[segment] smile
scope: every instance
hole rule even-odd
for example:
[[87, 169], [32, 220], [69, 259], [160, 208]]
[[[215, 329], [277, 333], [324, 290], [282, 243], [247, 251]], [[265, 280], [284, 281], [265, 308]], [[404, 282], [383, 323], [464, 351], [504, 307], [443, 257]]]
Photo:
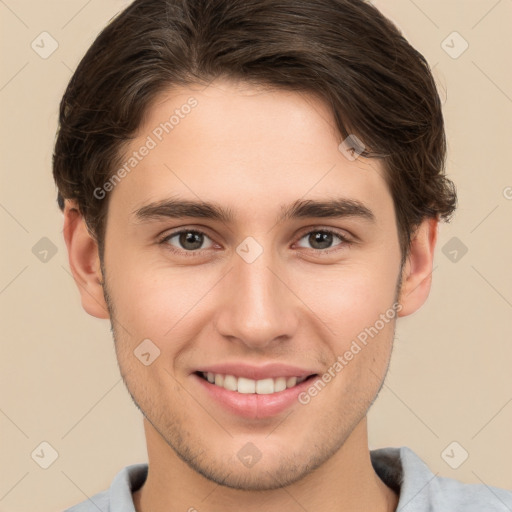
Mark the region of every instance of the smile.
[[226, 375], [209, 372], [197, 372], [202, 378], [215, 385], [224, 389], [244, 394], [274, 394], [296, 386], [311, 377], [287, 377], [267, 378], [259, 380], [255, 380], [243, 377], [237, 377], [233, 375]]

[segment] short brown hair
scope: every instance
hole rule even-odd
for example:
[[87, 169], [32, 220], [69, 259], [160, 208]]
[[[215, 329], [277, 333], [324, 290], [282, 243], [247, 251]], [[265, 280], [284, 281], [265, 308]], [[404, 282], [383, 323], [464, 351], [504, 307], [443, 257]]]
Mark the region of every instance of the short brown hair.
[[446, 142], [441, 104], [429, 66], [424, 57], [409, 44], [396, 27], [373, 6], [362, 0], [136, 0], [105, 27], [83, 58], [71, 79], [60, 104], [59, 128], [53, 158], [53, 175], [58, 188], [58, 204], [63, 210], [65, 199], [75, 199], [90, 231], [96, 237], [102, 258], [108, 201], [97, 198], [93, 191], [107, 182], [121, 162], [121, 150], [135, 135], [155, 96], [175, 86], [206, 84], [219, 77], [290, 90], [313, 93], [330, 107], [342, 140], [353, 134], [365, 144], [364, 157], [382, 159], [388, 185], [393, 196], [403, 261], [408, 253], [412, 233], [422, 220], [433, 217], [449, 220], [456, 206], [455, 186], [445, 175]]

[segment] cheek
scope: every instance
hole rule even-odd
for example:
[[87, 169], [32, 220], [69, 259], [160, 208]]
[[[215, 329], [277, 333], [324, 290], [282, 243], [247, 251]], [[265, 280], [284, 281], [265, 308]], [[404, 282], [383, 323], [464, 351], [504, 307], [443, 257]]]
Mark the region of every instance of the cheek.
[[[316, 270], [308, 277], [307, 273], [301, 273], [300, 279], [295, 280], [298, 284], [295, 292], [323, 323], [331, 329], [327, 332], [336, 339], [335, 345], [341, 350], [348, 341], [354, 338], [364, 329], [374, 325], [377, 320], [391, 308], [395, 301], [396, 288], [398, 277], [398, 269], [394, 269], [392, 263], [365, 262], [360, 264], [355, 264], [337, 267], [326, 267], [322, 270]], [[384, 327], [380, 330], [386, 331]]]
[[[217, 278], [210, 272], [196, 268], [172, 267], [161, 262], [156, 262], [125, 259], [122, 264], [113, 266], [107, 273], [109, 292], [115, 307], [117, 320], [130, 332], [133, 344], [145, 338], [153, 339], [158, 342], [172, 337], [175, 341], [183, 333], [202, 310], [203, 298], [214, 285]], [[124, 329], [120, 333], [125, 339], [127, 334]]]

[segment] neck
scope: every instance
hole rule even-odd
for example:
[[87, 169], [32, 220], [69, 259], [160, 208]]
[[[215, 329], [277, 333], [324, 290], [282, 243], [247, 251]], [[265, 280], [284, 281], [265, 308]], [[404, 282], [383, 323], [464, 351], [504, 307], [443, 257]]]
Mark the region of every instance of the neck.
[[142, 488], [132, 494], [136, 512], [171, 512], [196, 509], [202, 512], [220, 509], [226, 512], [236, 511], [259, 512], [264, 507], [265, 512], [277, 512], [294, 507], [309, 511], [336, 512], [362, 510], [371, 510], [375, 512], [395, 512], [398, 500], [397, 495], [381, 481], [373, 469], [368, 448], [366, 418], [364, 418], [352, 432], [343, 445], [329, 460], [297, 482], [286, 487], [263, 491], [239, 490], [221, 486], [207, 479], [192, 469], [178, 457], [146, 419], [144, 421], [148, 450], [149, 469], [147, 478]]

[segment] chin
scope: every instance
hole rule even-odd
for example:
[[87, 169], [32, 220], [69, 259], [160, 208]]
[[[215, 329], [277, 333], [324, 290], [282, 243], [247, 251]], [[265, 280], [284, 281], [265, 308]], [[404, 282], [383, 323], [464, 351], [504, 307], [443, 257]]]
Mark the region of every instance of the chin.
[[208, 471], [201, 470], [200, 468], [194, 468], [200, 473], [209, 480], [221, 486], [237, 490], [246, 491], [266, 491], [278, 489], [294, 483], [302, 479], [308, 472], [297, 468], [286, 467], [272, 470], [261, 466], [259, 469], [254, 468], [237, 470], [229, 472], [229, 468], [223, 468], [222, 470], [216, 471], [212, 468]]

